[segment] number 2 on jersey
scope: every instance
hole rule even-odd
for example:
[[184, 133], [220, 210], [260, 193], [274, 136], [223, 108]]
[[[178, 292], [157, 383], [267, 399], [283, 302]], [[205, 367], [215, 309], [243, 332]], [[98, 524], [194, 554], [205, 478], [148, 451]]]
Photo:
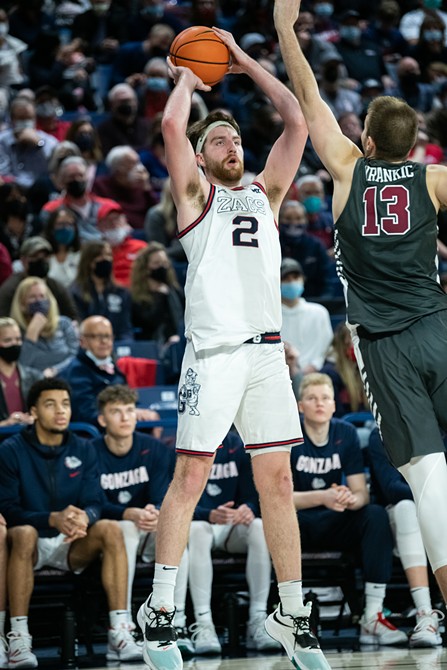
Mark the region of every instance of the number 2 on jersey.
[[404, 235], [410, 228], [409, 197], [408, 189], [402, 185], [389, 185], [382, 187], [372, 186], [367, 188], [364, 193], [363, 197], [365, 217], [362, 234], [366, 236], [378, 236], [382, 232], [388, 235]]
[[[234, 246], [257, 247], [259, 246], [259, 242], [254, 236], [258, 230], [258, 222], [255, 217], [247, 216], [237, 216], [232, 220], [233, 225], [242, 227], [234, 229], [232, 234]], [[249, 224], [249, 227], [244, 226], [243, 224]]]

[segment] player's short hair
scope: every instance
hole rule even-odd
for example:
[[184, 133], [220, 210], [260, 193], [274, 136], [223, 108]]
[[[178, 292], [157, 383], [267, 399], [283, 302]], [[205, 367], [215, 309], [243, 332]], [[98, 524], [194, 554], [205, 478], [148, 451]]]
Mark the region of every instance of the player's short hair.
[[37, 381], [31, 386], [27, 398], [27, 408], [29, 410], [36, 405], [42, 393], [46, 391], [59, 390], [66, 391], [71, 401], [71, 387], [66, 381], [60, 378], [55, 377], [51, 378], [45, 378]]
[[187, 136], [195, 151], [200, 137], [202, 136], [207, 127], [213, 123], [221, 121], [224, 123], [230, 124], [235, 130], [240, 137], [241, 134], [240, 127], [231, 115], [221, 110], [214, 110], [204, 118], [192, 124], [187, 131]]
[[376, 150], [373, 158], [393, 161], [406, 159], [416, 141], [418, 129], [418, 119], [416, 111], [409, 106], [404, 100], [390, 96], [379, 96], [372, 101], [368, 107], [367, 122], [367, 133], [375, 143]]
[[102, 390], [97, 397], [97, 401], [99, 413], [103, 412], [107, 404], [136, 404], [138, 399], [138, 392], [126, 385], [111, 385]]
[[330, 376], [323, 373], [310, 373], [305, 375], [300, 385], [299, 390], [299, 399], [301, 400], [306, 390], [309, 386], [320, 385], [318, 386], [326, 385], [330, 387], [333, 393], [334, 392], [334, 388], [332, 380]]

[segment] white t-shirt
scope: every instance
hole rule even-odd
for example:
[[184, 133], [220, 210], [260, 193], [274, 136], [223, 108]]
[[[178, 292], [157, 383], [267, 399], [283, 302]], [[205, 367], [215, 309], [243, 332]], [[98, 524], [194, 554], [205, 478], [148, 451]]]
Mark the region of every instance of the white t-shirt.
[[51, 255], [49, 259], [50, 268], [48, 274], [52, 279], [56, 280], [66, 287], [70, 286], [76, 278], [80, 257], [80, 251], [69, 251], [63, 263], [58, 261], [55, 255]]
[[[420, 33], [420, 28], [426, 15], [422, 9], [416, 9], [416, 10], [408, 12], [402, 16], [399, 26], [399, 29], [405, 39], [409, 41], [418, 40]], [[445, 37], [445, 43], [447, 46], [447, 13], [442, 11], [436, 10], [437, 15], [443, 20], [446, 26]]]
[[334, 337], [328, 310], [323, 306], [317, 303], [307, 302], [304, 298], [300, 298], [295, 306], [290, 307], [282, 303], [282, 313], [283, 323], [281, 331], [283, 341], [288, 342], [297, 348], [299, 354], [298, 359], [299, 366], [302, 370], [311, 364], [317, 370], [322, 368], [327, 351]]

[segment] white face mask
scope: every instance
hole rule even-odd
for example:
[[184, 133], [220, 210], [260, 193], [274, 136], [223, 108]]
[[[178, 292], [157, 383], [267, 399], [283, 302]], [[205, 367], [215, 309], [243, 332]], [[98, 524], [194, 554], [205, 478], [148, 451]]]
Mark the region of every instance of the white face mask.
[[35, 128], [35, 124], [34, 120], [30, 119], [26, 119], [24, 120], [20, 120], [13, 122], [12, 126], [15, 133], [19, 133], [26, 129], [33, 129]]
[[103, 231], [102, 235], [105, 239], [112, 247], [117, 246], [123, 242], [127, 238], [129, 234], [129, 226], [122, 226], [117, 228], [109, 230]]
[[8, 34], [9, 30], [9, 26], [8, 23], [3, 22], [1, 23], [0, 24], [0, 38], [4, 37]]

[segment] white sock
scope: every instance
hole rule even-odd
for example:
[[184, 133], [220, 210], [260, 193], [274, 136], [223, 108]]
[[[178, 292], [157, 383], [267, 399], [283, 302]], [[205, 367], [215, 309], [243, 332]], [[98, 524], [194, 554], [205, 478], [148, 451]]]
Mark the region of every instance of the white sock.
[[282, 611], [287, 614], [296, 615], [299, 613], [299, 609], [303, 607], [302, 584], [302, 580], [292, 580], [278, 583], [278, 589], [282, 607]]
[[151, 606], [156, 609], [161, 609], [162, 607], [169, 611], [174, 610], [174, 591], [178, 569], [178, 566], [172, 566], [156, 563], [154, 570], [153, 588], [151, 602]]
[[176, 610], [174, 618], [174, 623], [175, 627], [182, 628], [186, 627], [186, 619], [185, 610], [181, 609], [177, 606], [176, 605]]
[[201, 611], [194, 611], [195, 619], [197, 623], [213, 623], [211, 610], [207, 609], [209, 610]]
[[113, 611], [109, 611], [109, 622], [111, 628], [115, 628], [120, 626], [123, 624], [129, 624], [130, 616], [128, 610], [115, 610]]
[[254, 619], [262, 614], [266, 618], [267, 616], [266, 605], [264, 601], [260, 602], [250, 599], [249, 612], [249, 622], [253, 621]]
[[430, 612], [432, 609], [429, 586], [425, 587], [417, 587], [410, 589], [411, 595], [414, 603], [417, 610], [423, 610], [426, 612]]
[[378, 613], [382, 611], [386, 590], [386, 584], [380, 584], [368, 582], [365, 582], [365, 608], [364, 613], [367, 620], [375, 618]]
[[28, 616], [21, 616], [17, 617], [10, 617], [10, 627], [12, 632], [22, 633], [28, 635], [29, 635], [28, 622]]
[[4, 636], [5, 623], [6, 613], [5, 611], [0, 611], [0, 635], [3, 636]]

